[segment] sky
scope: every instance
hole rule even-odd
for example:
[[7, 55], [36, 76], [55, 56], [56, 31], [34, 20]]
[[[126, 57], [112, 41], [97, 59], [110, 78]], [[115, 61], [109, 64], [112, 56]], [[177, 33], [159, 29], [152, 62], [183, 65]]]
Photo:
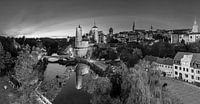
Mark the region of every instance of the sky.
[[94, 24], [94, 19], [99, 30], [102, 30], [106, 35], [110, 27], [113, 27], [115, 33], [122, 31], [130, 31], [132, 27], [134, 20], [136, 24], [136, 29], [150, 29], [151, 24], [154, 29], [171, 29], [192, 28], [193, 23], [195, 18], [197, 19], [197, 23], [200, 23], [200, 0], [0, 0], [0, 31], [1, 35], [18, 37], [22, 36], [29, 37], [50, 37], [54, 38], [59, 37], [75, 36], [76, 27], [80, 24], [82, 28], [84, 33], [88, 32]]

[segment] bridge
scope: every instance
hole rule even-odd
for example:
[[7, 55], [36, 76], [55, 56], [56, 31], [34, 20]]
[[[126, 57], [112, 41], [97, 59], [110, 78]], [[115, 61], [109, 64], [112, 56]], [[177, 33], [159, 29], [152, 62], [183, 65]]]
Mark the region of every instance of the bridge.
[[61, 55], [59, 56], [44, 56], [40, 59], [44, 62], [49, 63], [57, 63], [61, 65], [68, 66], [76, 66], [75, 70], [76, 74], [76, 87], [77, 89], [81, 89], [82, 87], [82, 77], [87, 74], [89, 74], [89, 70], [91, 70], [97, 75], [101, 77], [104, 77], [108, 75], [105, 73], [109, 67], [104, 63], [102, 61], [98, 61], [94, 60], [86, 59], [78, 57], [70, 57], [67, 55]]

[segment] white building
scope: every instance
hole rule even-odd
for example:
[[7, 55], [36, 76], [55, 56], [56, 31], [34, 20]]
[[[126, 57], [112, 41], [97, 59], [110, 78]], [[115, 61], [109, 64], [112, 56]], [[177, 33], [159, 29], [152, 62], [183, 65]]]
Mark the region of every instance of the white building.
[[144, 60], [145, 58], [145, 60], [150, 62], [150, 64], [154, 64], [155, 65], [155, 69], [161, 72], [162, 75], [163, 71], [166, 75], [166, 77], [173, 77], [173, 59], [169, 58], [162, 58], [151, 56], [145, 56]]
[[99, 39], [98, 28], [96, 25], [95, 21], [94, 20], [94, 25], [91, 30], [93, 37], [94, 35], [94, 41], [95, 39], [96, 43], [99, 43]]
[[198, 30], [198, 25], [196, 20], [195, 18], [194, 24], [192, 28], [192, 30], [190, 34], [189, 33], [189, 38], [188, 42], [193, 43], [191, 42], [196, 42], [200, 40], [200, 32]]
[[162, 72], [160, 73], [165, 72], [166, 73], [166, 77], [173, 77], [173, 59], [169, 58], [157, 58], [156, 62], [157, 68], [156, 66], [157, 70], [160, 70]]
[[182, 52], [178, 52], [175, 57], [174, 59], [173, 68], [173, 74], [174, 78], [179, 78], [177, 79], [183, 80], [189, 82], [200, 83], [200, 53], [194, 53]]

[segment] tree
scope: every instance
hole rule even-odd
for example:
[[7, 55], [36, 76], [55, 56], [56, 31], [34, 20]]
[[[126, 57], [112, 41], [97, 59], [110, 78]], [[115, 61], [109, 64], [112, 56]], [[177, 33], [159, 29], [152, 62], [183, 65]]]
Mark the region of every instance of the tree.
[[115, 72], [110, 74], [110, 76], [105, 78], [100, 77], [96, 79], [93, 79], [89, 76], [84, 77], [83, 86], [83, 90], [88, 91], [91, 95], [92, 93], [91, 103], [94, 104], [146, 104], [169, 104], [170, 101], [170, 104], [181, 104], [179, 100], [175, 97], [170, 95], [170, 92], [166, 90], [163, 90], [162, 86], [160, 82], [160, 73], [153, 69], [154, 67], [150, 65], [149, 64], [148, 62], [144, 61], [138, 61], [140, 62], [134, 66], [136, 67], [128, 68], [123, 62], [119, 62], [117, 66], [115, 68]]
[[23, 52], [22, 50], [17, 58], [15, 68], [14, 67], [15, 73], [14, 78], [15, 78], [21, 83], [21, 87], [18, 90], [22, 95], [17, 99], [15, 101], [21, 104], [34, 104], [32, 103], [36, 102], [34, 91], [37, 85], [38, 79], [39, 81], [38, 74], [38, 70], [34, 70], [34, 68], [38, 61], [36, 56], [31, 54], [30, 53], [30, 48], [27, 44], [27, 46]]

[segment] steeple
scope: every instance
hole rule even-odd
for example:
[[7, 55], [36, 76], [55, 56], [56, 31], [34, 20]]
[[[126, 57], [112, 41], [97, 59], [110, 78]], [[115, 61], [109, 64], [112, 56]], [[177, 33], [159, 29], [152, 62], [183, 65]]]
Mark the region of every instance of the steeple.
[[135, 21], [133, 23], [132, 30], [134, 33], [135, 29]]
[[79, 28], [81, 28], [80, 23], [78, 27]]
[[95, 18], [94, 20], [94, 26], [91, 28], [98, 28], [96, 25]]
[[197, 25], [196, 17], [195, 16], [194, 25]]
[[153, 31], [153, 26], [151, 24], [150, 30]]
[[198, 33], [198, 25], [196, 20], [196, 16], [194, 22], [192, 29], [192, 33]]

